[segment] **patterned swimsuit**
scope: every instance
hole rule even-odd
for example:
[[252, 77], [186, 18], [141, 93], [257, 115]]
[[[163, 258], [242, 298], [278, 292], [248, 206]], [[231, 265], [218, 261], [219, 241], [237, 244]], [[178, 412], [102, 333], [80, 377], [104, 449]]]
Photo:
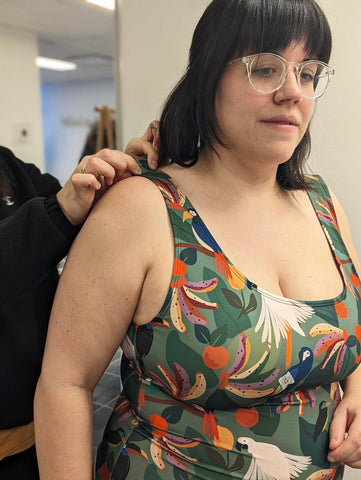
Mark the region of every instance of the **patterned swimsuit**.
[[343, 465], [328, 463], [328, 432], [333, 413], [340, 399], [339, 381], [351, 373], [361, 360], [361, 318], [360, 281], [341, 237], [328, 189], [320, 177], [309, 176], [314, 189], [309, 195], [316, 214], [327, 238], [344, 281], [344, 290], [336, 298], [319, 301], [296, 301], [267, 292], [250, 281], [230, 262], [188, 200], [169, 176], [160, 171], [154, 172], [146, 170], [143, 174], [158, 186], [166, 203], [174, 232], [175, 254], [173, 274], [167, 297], [158, 316], [142, 327], [131, 323], [123, 344], [122, 376], [123, 390], [108, 423], [97, 454], [94, 479], [103, 480], [211, 480], [235, 479], [252, 480], [320, 480], [343, 479]]

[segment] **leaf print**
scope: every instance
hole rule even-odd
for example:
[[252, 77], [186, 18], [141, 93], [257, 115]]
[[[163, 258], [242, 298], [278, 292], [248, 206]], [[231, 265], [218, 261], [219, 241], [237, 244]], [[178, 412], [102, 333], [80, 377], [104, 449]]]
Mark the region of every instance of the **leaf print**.
[[262, 380], [256, 382], [242, 383], [229, 382], [229, 387], [231, 387], [226, 389], [248, 390], [256, 389], [257, 390], [261, 389], [261, 388], [270, 384], [275, 381], [277, 377], [280, 370], [280, 367], [276, 367], [272, 372], [272, 373]]
[[197, 339], [200, 343], [207, 344], [211, 343], [211, 335], [207, 327], [202, 325], [195, 325], [195, 335]]
[[225, 460], [222, 455], [215, 450], [209, 447], [205, 447], [204, 449], [207, 456], [212, 465], [214, 465], [219, 468], [223, 470], [227, 469], [227, 465]]
[[190, 386], [189, 377], [185, 369], [175, 362], [174, 361], [173, 367], [174, 365], [175, 379], [178, 386], [178, 391], [177, 396], [184, 397], [188, 394], [190, 390]]
[[217, 329], [211, 333], [211, 341], [210, 343], [214, 346], [219, 346], [224, 344], [227, 338], [227, 326], [225, 323], [223, 326]]
[[188, 393], [183, 399], [185, 401], [189, 400], [193, 400], [201, 396], [205, 393], [206, 389], [206, 381], [204, 376], [202, 372], [197, 372], [196, 376], [196, 380], [195, 383]]
[[[207, 309], [216, 309], [219, 307], [216, 303], [203, 300], [193, 293], [192, 294], [191, 288], [188, 288], [188, 283], [187, 281], [183, 287], [183, 288], [187, 296], [187, 297], [191, 302], [194, 307], [197, 307]], [[202, 293], [205, 293], [206, 288], [202, 289]], [[213, 284], [211, 288], [214, 288]]]
[[[178, 289], [177, 294], [177, 299], [180, 306], [181, 310], [186, 317], [191, 323], [204, 325], [208, 324], [208, 320], [200, 313], [195, 304], [187, 295], [185, 289]], [[198, 300], [195, 302], [198, 303]]]
[[165, 470], [165, 466], [164, 462], [161, 457], [162, 451], [160, 444], [153, 438], [151, 441], [150, 451], [151, 457], [156, 466], [161, 470]]
[[197, 372], [195, 376], [195, 383], [191, 386], [187, 372], [178, 364], [174, 363], [175, 373], [175, 379], [167, 369], [160, 364], [156, 364], [164, 376], [167, 382], [166, 382], [153, 372], [148, 372], [150, 377], [160, 386], [166, 390], [170, 395], [183, 401], [198, 398], [206, 391], [206, 382], [203, 373]]
[[[361, 317], [359, 281], [339, 234], [326, 217], [328, 213], [319, 203], [315, 207], [323, 213], [322, 222], [342, 269], [357, 294], [356, 302], [348, 287], [335, 299], [313, 302], [294, 302], [264, 292], [245, 278], [228, 260], [229, 275], [225, 274], [227, 266], [209, 247], [211, 239], [203, 236], [204, 247], [199, 243], [192, 229], [191, 219], [186, 217], [192, 205], [169, 180], [162, 184], [163, 173], [152, 172], [150, 176], [162, 185], [174, 234], [174, 269], [165, 300], [156, 317], [143, 327], [130, 324], [124, 344], [125, 350], [131, 361], [123, 355], [122, 374], [124, 392], [120, 395], [98, 451], [95, 480], [113, 479], [115, 463], [130, 460], [130, 470], [127, 474], [127, 465], [121, 465], [128, 480], [139, 477], [145, 480], [183, 480], [237, 478], [248, 480], [266, 480], [266, 474], [261, 468], [269, 446], [277, 447], [269, 455], [276, 462], [272, 477], [281, 480], [341, 480], [344, 467], [339, 463], [332, 465], [327, 460], [330, 418], [322, 424], [319, 420], [321, 405], [325, 405], [330, 416], [341, 400], [341, 389], [336, 379], [343, 378], [356, 368], [361, 359]], [[323, 201], [323, 189], [314, 180], [313, 205], [316, 199]], [[248, 448], [236, 449], [238, 437], [246, 440]], [[252, 448], [258, 448], [258, 457]]]
[[262, 304], [262, 309], [255, 330], [257, 333], [262, 327], [262, 342], [266, 342], [271, 345], [273, 336], [278, 349], [281, 338], [287, 339], [288, 328], [304, 337], [305, 335], [299, 324], [306, 322], [304, 321], [311, 317], [314, 311], [312, 307], [297, 301], [283, 298], [266, 292], [259, 287], [256, 288], [261, 292]]
[[181, 308], [179, 304], [178, 297], [178, 293], [176, 289], [174, 289], [172, 294], [172, 298], [170, 310], [170, 316], [173, 324], [181, 333], [185, 333], [187, 330], [182, 320]]
[[218, 278], [214, 277], [207, 280], [203, 279], [202, 281], [196, 282], [187, 281], [185, 285], [191, 290], [200, 292], [205, 293], [209, 292], [215, 289], [218, 284]]
[[185, 264], [189, 265], [193, 265], [196, 263], [197, 259], [197, 250], [194, 248], [186, 248], [181, 252], [180, 257], [180, 258]]
[[232, 385], [227, 386], [227, 390], [237, 396], [248, 399], [256, 399], [268, 396], [274, 393], [275, 389], [276, 388], [271, 388], [263, 390], [246, 389], [240, 389], [236, 383], [232, 383]]
[[233, 291], [223, 288], [222, 291], [227, 302], [233, 307], [237, 309], [243, 310], [244, 306], [244, 304], [240, 297], [233, 292]]
[[189, 480], [189, 476], [187, 472], [183, 470], [180, 470], [175, 467], [173, 467], [173, 470], [174, 480]]
[[153, 437], [151, 440], [151, 456], [155, 464], [161, 470], [166, 470], [165, 464], [162, 458], [162, 453], [166, 457], [167, 461], [172, 465], [182, 470], [187, 470], [187, 467], [184, 461], [192, 463], [198, 463], [197, 459], [186, 455], [179, 450], [175, 445], [180, 448], [193, 448], [201, 442], [199, 438], [186, 439], [180, 436], [172, 435], [167, 433], [152, 431]]
[[157, 468], [154, 464], [151, 464], [147, 466], [144, 473], [144, 480], [162, 480], [158, 473]]
[[228, 375], [232, 377], [240, 371], [241, 371], [243, 367], [247, 362], [249, 357], [250, 351], [250, 346], [249, 341], [245, 334], [241, 333], [238, 337], [238, 346], [236, 350], [236, 355], [233, 363], [227, 371]]
[[329, 324], [319, 323], [312, 328], [309, 333], [309, 337], [314, 337], [317, 335], [323, 335], [317, 342], [314, 348], [314, 356], [317, 357], [323, 353], [326, 352], [320, 368], [324, 369], [332, 357], [336, 354], [336, 357], [334, 361], [334, 372], [337, 376], [340, 373], [343, 363], [346, 350], [348, 346], [348, 335], [347, 330], [342, 330]]
[[234, 463], [228, 470], [230, 472], [237, 471], [244, 467], [244, 460], [242, 455], [238, 455]]
[[169, 423], [172, 424], [177, 424], [181, 419], [182, 415], [184, 411], [183, 407], [172, 406], [165, 408], [162, 413], [162, 417]]
[[249, 302], [245, 309], [244, 313], [247, 314], [248, 314], [252, 311], [256, 309], [257, 305], [257, 301], [255, 295], [252, 293], [251, 293]]
[[318, 204], [320, 208], [321, 209], [316, 209], [316, 213], [318, 217], [328, 223], [333, 227], [340, 231], [340, 229], [338, 225], [336, 213], [334, 208], [333, 203], [330, 197], [325, 196], [324, 199], [326, 201], [316, 200], [316, 204]]
[[208, 320], [200, 312], [198, 308], [213, 310], [219, 308], [217, 304], [202, 299], [193, 292], [195, 291], [204, 293], [214, 289], [217, 285], [217, 279], [213, 278], [205, 281], [195, 282], [187, 282], [186, 276], [187, 270], [186, 264], [180, 260], [175, 259], [174, 264], [173, 273], [179, 277], [179, 278], [172, 282], [171, 286], [173, 288], [170, 312], [173, 325], [182, 333], [186, 333], [187, 329], [183, 321], [183, 316], [190, 322], [196, 325], [204, 325], [208, 324]]

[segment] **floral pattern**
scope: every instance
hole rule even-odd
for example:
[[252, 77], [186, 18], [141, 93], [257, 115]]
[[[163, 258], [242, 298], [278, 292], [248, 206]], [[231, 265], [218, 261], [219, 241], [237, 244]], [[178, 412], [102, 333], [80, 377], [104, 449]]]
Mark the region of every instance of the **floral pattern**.
[[123, 388], [108, 424], [97, 453], [94, 476], [98, 480], [199, 480], [203, 479], [284, 480], [340, 480], [343, 476], [343, 465], [327, 462], [328, 432], [333, 413], [340, 399], [339, 381], [355, 369], [361, 359], [361, 318], [360, 281], [342, 240], [328, 189], [320, 177], [310, 175], [309, 180], [314, 188], [309, 196], [344, 280], [344, 290], [337, 298], [321, 301], [296, 301], [271, 294], [251, 282], [232, 264], [211, 234], [193, 206], [169, 176], [160, 171], [150, 172], [142, 161], [143, 174], [158, 186], [166, 203], [174, 232], [175, 254], [174, 268], [167, 298], [158, 316], [143, 326], [131, 325], [122, 344], [123, 354], [121, 371]]

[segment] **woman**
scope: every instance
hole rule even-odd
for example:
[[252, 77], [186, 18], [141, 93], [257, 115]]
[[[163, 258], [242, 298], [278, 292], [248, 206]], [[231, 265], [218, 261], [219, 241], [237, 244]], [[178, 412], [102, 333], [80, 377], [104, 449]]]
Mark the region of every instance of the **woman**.
[[[326, 18], [314, 0], [213, 0], [200, 19], [193, 37], [187, 71], [166, 102], [160, 121], [161, 170], [122, 182], [105, 195], [90, 216], [71, 250], [54, 303], [41, 376], [38, 384], [35, 404], [37, 448], [42, 479], [91, 478], [91, 393], [119, 343], [124, 351], [122, 366], [123, 391], [109, 421], [96, 457], [95, 479], [213, 479], [240, 478], [249, 480], [342, 479], [344, 464], [361, 469], [360, 440], [361, 425], [360, 358], [361, 345], [360, 270], [343, 211], [320, 177], [303, 175], [303, 167], [309, 148], [309, 125], [317, 98], [324, 93], [333, 71], [328, 65], [332, 39]], [[116, 247], [120, 255], [116, 259], [109, 255]], [[345, 394], [340, 402], [340, 382]]]
[[[38, 473], [34, 443], [33, 414], [33, 398], [40, 369], [50, 311], [58, 279], [57, 264], [67, 253], [73, 240], [93, 203], [95, 195], [99, 196], [112, 183], [137, 172], [138, 168], [134, 159], [120, 152], [103, 150], [92, 156], [85, 157], [62, 189], [55, 178], [48, 174], [43, 174], [34, 165], [22, 162], [8, 148], [0, 147], [0, 236], [1, 240], [0, 267], [2, 274], [0, 310], [1, 347], [0, 352], [1, 373], [0, 416], [0, 480], [17, 479], [32, 480], [38, 478]], [[131, 144], [136, 144], [140, 153], [146, 151], [141, 139]], [[150, 144], [147, 149], [152, 157], [152, 148]]]

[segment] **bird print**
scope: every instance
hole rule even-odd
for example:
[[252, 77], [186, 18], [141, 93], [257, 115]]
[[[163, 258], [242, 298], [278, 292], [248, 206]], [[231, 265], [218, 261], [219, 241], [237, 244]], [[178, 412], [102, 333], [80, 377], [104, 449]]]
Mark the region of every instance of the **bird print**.
[[330, 402], [322, 401], [321, 401], [319, 405], [319, 413], [314, 429], [313, 440], [315, 443], [322, 432], [323, 431], [324, 431], [328, 423], [329, 416], [327, 407], [331, 404]]
[[236, 444], [236, 448], [241, 452], [245, 450], [253, 456], [247, 472], [243, 478], [245, 480], [289, 480], [299, 476], [302, 471], [306, 471], [311, 463], [311, 457], [307, 456], [298, 456], [286, 453], [282, 451], [276, 446], [272, 444], [262, 442], [258, 442], [248, 437], [238, 437]]
[[287, 339], [289, 332], [293, 331], [302, 336], [305, 336], [300, 324], [304, 323], [306, 319], [311, 317], [314, 312], [313, 308], [303, 303], [293, 300], [284, 298], [266, 291], [257, 286], [257, 290], [261, 293], [262, 301], [262, 309], [255, 330], [256, 332], [262, 328], [262, 341], [271, 344], [273, 336], [277, 349], [282, 338]]
[[290, 367], [285, 374], [281, 376], [278, 380], [281, 388], [276, 391], [277, 394], [281, 391], [287, 392], [297, 385], [307, 377], [311, 370], [313, 362], [313, 354], [311, 349], [307, 347], [302, 347], [299, 352], [299, 363]]
[[188, 211], [191, 216], [192, 224], [192, 229], [195, 236], [200, 244], [204, 247], [214, 252], [214, 256], [216, 261], [217, 270], [218, 274], [221, 273], [224, 277], [228, 279], [232, 277], [231, 269], [227, 261], [222, 252], [221, 248], [211, 234], [197, 213], [194, 209], [189, 209]]

